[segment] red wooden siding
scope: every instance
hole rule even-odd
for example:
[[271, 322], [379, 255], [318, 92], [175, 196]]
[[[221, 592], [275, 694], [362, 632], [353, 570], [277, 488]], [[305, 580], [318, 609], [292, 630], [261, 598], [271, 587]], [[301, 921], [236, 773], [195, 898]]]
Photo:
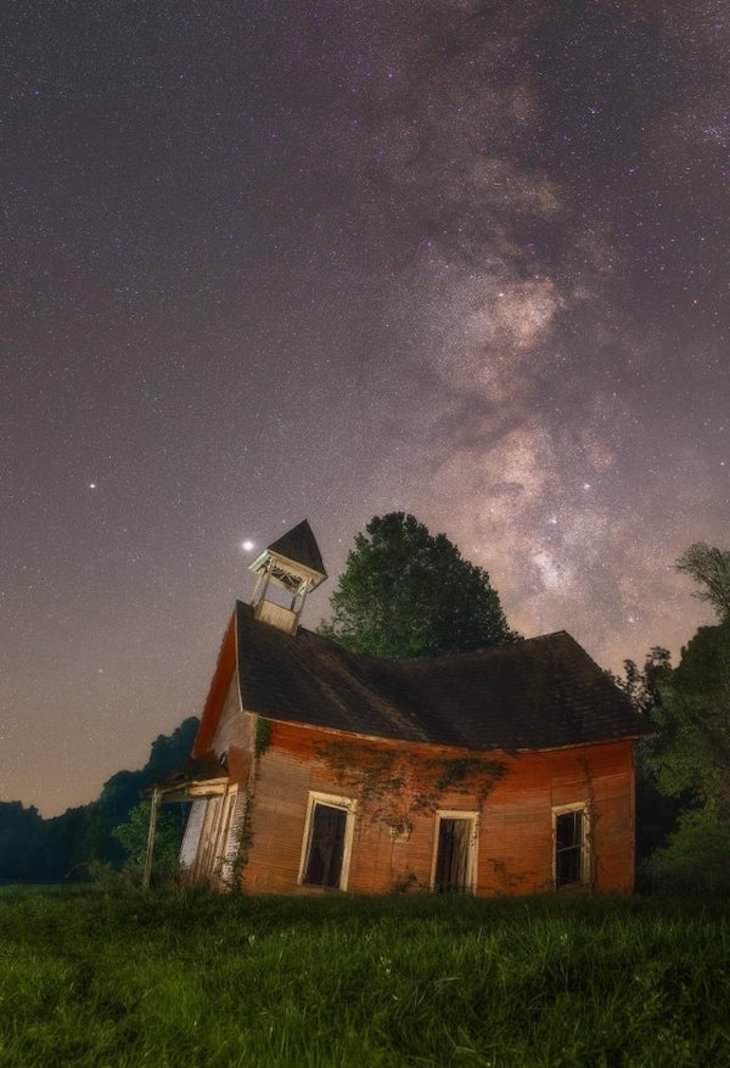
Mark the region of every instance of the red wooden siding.
[[[376, 760], [397, 758], [406, 753], [412, 770], [425, 781], [433, 777], [428, 761], [478, 756], [501, 762], [506, 772], [481, 802], [477, 785], [466, 780], [438, 795], [437, 808], [480, 812], [477, 894], [526, 894], [552, 888], [553, 878], [552, 806], [586, 801], [591, 808], [591, 854], [595, 889], [631, 891], [634, 877], [634, 783], [633, 742], [626, 740], [550, 751], [510, 754], [500, 752], [481, 754], [423, 744], [355, 739], [349, 735], [292, 724], [272, 722], [267, 749], [259, 756], [249, 802], [247, 862], [242, 875], [247, 889], [258, 892], [313, 892], [297, 885], [309, 790], [357, 798], [357, 791], [347, 782], [350, 772], [357, 778], [357, 768], [336, 767], [322, 757], [322, 749], [342, 744], [344, 753], [354, 745]], [[397, 886], [430, 886], [436, 818], [432, 809], [408, 814], [413, 826], [409, 835], [393, 833], [388, 823], [374, 815], [385, 803], [409, 807], [397, 788], [386, 792], [385, 798], [358, 802], [348, 884], [350, 892], [389, 892]]]

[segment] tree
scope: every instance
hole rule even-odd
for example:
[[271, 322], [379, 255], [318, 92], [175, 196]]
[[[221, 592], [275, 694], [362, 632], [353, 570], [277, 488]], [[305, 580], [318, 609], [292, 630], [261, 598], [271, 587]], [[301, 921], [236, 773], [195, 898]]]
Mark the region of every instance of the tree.
[[659, 785], [667, 794], [676, 796], [688, 790], [699, 803], [718, 802], [730, 820], [730, 617], [719, 625], [701, 628], [682, 652], [680, 663], [664, 690], [661, 705], [655, 710], [655, 720], [659, 729], [653, 753]]
[[647, 716], [661, 701], [661, 684], [671, 677], [671, 652], [664, 647], [656, 646], [651, 648], [645, 659], [643, 668], [639, 668], [635, 661], [628, 659], [624, 660], [624, 678], [618, 678], [609, 673], [618, 686], [627, 694], [637, 712]]
[[[172, 870], [176, 867], [183, 831], [186, 805], [162, 806], [159, 812], [156, 826], [154, 856], [156, 865]], [[146, 852], [151, 805], [149, 801], [141, 801], [131, 809], [125, 822], [115, 827], [112, 832], [113, 836], [123, 847], [127, 855], [127, 862], [139, 867], [143, 865]]]
[[48, 864], [44, 849], [43, 834], [43, 820], [34, 805], [26, 809], [20, 802], [0, 802], [0, 884], [7, 881], [36, 882], [45, 881], [48, 877]]
[[655, 735], [639, 745], [637, 801], [639, 853], [648, 845], [657, 845], [645, 870], [662, 883], [675, 889], [730, 890], [730, 667], [730, 552], [696, 542], [675, 562], [676, 569], [692, 577], [699, 586], [695, 596], [713, 605], [720, 619], [719, 626], [702, 627], [683, 650], [678, 668], [672, 669], [666, 650], [652, 650], [642, 674], [631, 661], [626, 663], [626, 682], [620, 683], [639, 709], [654, 721]]
[[[636, 859], [641, 865], [660, 847], [664, 845], [668, 837], [675, 828], [685, 799], [681, 797], [668, 796], [659, 789], [653, 757], [654, 738], [639, 741], [636, 748]], [[609, 672], [613, 680], [628, 696], [639, 715], [656, 720], [656, 714], [662, 703], [662, 688], [668, 684], [672, 675], [671, 654], [667, 649], [655, 645], [647, 655], [641, 668], [631, 659], [624, 660], [624, 677], [617, 677]]]
[[730, 617], [730, 553], [701, 542], [691, 545], [675, 564], [677, 570], [692, 577], [702, 588], [695, 592], [694, 596], [713, 605], [721, 618]]
[[658, 731], [651, 755], [659, 788], [666, 796], [685, 799], [685, 807], [679, 816], [677, 828], [670, 836], [666, 845], [655, 853], [650, 863], [650, 870], [657, 879], [676, 889], [730, 890], [730, 622], [730, 616], [717, 626], [701, 628], [682, 653], [680, 664], [672, 674], [670, 683], [662, 689], [662, 702], [653, 712]]
[[412, 515], [396, 512], [372, 518], [364, 533], [359, 533], [331, 601], [332, 619], [320, 627], [320, 632], [354, 651], [389, 657], [416, 657], [474, 650], [516, 640], [519, 636], [509, 629], [497, 594], [486, 570], [463, 559], [458, 548], [443, 534], [433, 535]]

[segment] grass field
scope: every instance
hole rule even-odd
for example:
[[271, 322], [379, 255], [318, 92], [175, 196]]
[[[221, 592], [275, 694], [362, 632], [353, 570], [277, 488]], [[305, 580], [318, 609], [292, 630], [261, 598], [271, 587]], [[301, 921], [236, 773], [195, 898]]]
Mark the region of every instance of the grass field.
[[405, 897], [369, 900], [334, 897], [283, 899], [198, 894], [158, 896], [6, 888], [0, 892], [0, 1066], [45, 1066], [176, 1066], [311, 1066], [377, 1068], [402, 1065], [455, 1066], [730, 1066], [730, 904], [692, 900], [484, 900]]

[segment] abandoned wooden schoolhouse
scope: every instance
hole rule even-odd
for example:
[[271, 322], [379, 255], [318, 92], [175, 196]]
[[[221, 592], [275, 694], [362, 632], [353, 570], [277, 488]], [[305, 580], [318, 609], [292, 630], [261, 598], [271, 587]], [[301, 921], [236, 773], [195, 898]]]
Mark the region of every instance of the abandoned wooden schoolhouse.
[[224, 636], [189, 767], [154, 789], [152, 827], [161, 801], [192, 801], [180, 857], [188, 876], [224, 888], [236, 882], [252, 892], [305, 893], [335, 891], [385, 893], [400, 890], [462, 891], [480, 895], [521, 894], [581, 887], [604, 891], [632, 891], [634, 878], [634, 744], [645, 728], [627, 699], [570, 635], [562, 631], [474, 653], [417, 659], [388, 659], [356, 654], [298, 624], [305, 597], [327, 576], [311, 527], [306, 520], [272, 544], [250, 565], [258, 579], [251, 605], [237, 602]]

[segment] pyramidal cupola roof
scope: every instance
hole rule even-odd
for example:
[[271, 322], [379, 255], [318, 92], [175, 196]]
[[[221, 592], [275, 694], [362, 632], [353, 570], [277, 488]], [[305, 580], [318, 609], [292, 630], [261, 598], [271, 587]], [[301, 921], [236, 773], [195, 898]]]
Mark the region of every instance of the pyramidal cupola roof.
[[323, 578], [327, 577], [321, 554], [316, 540], [308, 521], [305, 519], [268, 546], [266, 551], [270, 554], [282, 557], [320, 574]]

